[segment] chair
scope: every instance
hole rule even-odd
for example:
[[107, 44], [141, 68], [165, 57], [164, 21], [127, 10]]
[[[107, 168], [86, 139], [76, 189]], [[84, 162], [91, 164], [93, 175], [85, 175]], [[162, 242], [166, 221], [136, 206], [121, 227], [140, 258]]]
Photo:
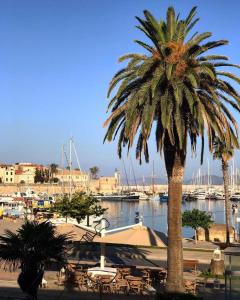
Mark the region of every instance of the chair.
[[136, 280], [130, 280], [129, 283], [129, 288], [130, 286], [129, 290], [130, 294], [132, 292], [134, 294], [142, 294], [143, 288], [142, 281]]
[[131, 268], [120, 268], [119, 271], [122, 275], [124, 277], [129, 276], [131, 273]]
[[76, 281], [78, 282], [78, 286], [79, 290], [87, 290], [87, 292], [89, 288], [88, 283], [88, 278], [86, 272], [79, 272], [75, 275], [76, 277]]
[[194, 281], [189, 280], [185, 280], [184, 282], [185, 288], [186, 293], [196, 294], [196, 282]]
[[101, 276], [100, 280], [101, 282], [103, 292], [112, 293], [113, 293], [114, 289], [113, 282], [113, 278], [110, 276]]
[[122, 279], [120, 278], [116, 278], [116, 283], [115, 281], [114, 288], [115, 292], [119, 294], [119, 293], [123, 292], [121, 293], [128, 294], [129, 292], [129, 285], [127, 280], [123, 278]]
[[161, 270], [158, 274], [158, 278], [160, 282], [161, 283], [165, 284], [167, 277], [167, 273], [162, 271]]
[[54, 282], [59, 286], [63, 286], [65, 282], [66, 278], [66, 275], [62, 275], [58, 273], [57, 273], [56, 277], [57, 275], [57, 282]]

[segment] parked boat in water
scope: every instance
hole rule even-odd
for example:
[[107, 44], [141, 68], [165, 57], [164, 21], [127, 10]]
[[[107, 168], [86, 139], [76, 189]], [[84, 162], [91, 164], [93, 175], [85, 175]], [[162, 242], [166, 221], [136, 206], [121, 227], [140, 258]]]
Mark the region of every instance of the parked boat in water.
[[168, 195], [169, 194], [165, 193], [161, 195], [160, 194], [159, 199], [161, 203], [164, 203], [168, 202]]
[[240, 193], [239, 192], [235, 192], [237, 193], [232, 194], [230, 198], [230, 201], [236, 202], [240, 201]]
[[140, 196], [138, 194], [134, 193], [120, 193], [122, 194], [115, 193], [111, 193], [113, 194], [98, 195], [94, 195], [94, 197], [102, 201], [135, 201], [139, 201]]

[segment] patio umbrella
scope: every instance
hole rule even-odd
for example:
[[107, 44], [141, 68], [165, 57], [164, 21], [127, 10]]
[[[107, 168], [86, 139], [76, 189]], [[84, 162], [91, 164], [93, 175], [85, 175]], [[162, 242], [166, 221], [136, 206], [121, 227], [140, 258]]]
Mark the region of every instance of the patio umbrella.
[[[77, 242], [81, 241], [82, 237], [88, 232], [93, 235], [95, 234], [91, 231], [80, 227], [73, 224], [67, 223], [63, 223], [65, 224], [60, 224], [56, 225], [56, 233], [61, 234], [70, 234], [71, 240], [71, 241], [76, 242]], [[83, 240], [82, 240], [83, 242], [85, 241]]]
[[145, 226], [139, 225], [127, 229], [112, 233], [107, 234], [103, 237], [96, 237], [94, 238], [94, 242], [107, 244], [118, 244], [134, 246], [151, 247], [149, 246], [162, 247], [167, 247], [167, 237], [164, 233], [154, 230], [151, 228]]
[[[139, 223], [135, 225], [112, 230], [110, 230], [104, 233], [104, 236], [100, 237], [95, 237], [93, 241], [101, 244], [101, 254], [100, 265], [104, 270], [105, 260], [105, 249], [104, 244], [116, 244], [134, 246], [150, 247], [153, 246], [163, 248], [167, 248], [167, 238], [165, 234], [161, 232], [154, 230]], [[113, 233], [111, 232], [116, 231]]]

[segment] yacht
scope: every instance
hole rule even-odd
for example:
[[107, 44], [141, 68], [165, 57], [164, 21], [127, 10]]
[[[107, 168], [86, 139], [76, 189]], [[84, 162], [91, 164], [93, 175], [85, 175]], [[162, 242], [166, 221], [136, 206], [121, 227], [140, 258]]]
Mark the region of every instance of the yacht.
[[129, 193], [115, 193], [102, 195], [98, 195], [94, 196], [96, 198], [102, 201], [134, 201], [139, 201], [140, 196], [138, 194], [134, 193], [127, 192]]
[[168, 195], [169, 194], [165, 193], [161, 195], [160, 194], [159, 199], [161, 203], [164, 203], [168, 202]]
[[230, 201], [236, 202], [240, 201], [240, 192], [235, 192], [237, 193], [232, 194], [230, 198]]

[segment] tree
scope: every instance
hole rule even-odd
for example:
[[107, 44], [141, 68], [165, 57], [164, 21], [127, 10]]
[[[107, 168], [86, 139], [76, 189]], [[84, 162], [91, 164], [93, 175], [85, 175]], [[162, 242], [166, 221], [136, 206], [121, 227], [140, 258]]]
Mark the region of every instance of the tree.
[[49, 167], [50, 167], [50, 174], [51, 178], [55, 177], [53, 176], [57, 174], [58, 170], [58, 165], [54, 163], [51, 163]]
[[56, 234], [55, 229], [51, 223], [47, 222], [40, 223], [27, 221], [15, 234], [9, 230], [6, 230], [4, 235], [0, 236], [0, 260], [5, 261], [15, 268], [20, 266], [21, 272], [18, 278], [18, 283], [23, 292], [28, 294], [32, 300], [37, 299], [38, 288], [42, 280], [44, 272], [45, 266], [53, 260], [64, 265], [67, 248], [68, 235], [60, 234]]
[[47, 183], [49, 182], [50, 177], [49, 170], [47, 169], [43, 170], [42, 171], [42, 175], [44, 179], [44, 182]]
[[44, 181], [44, 177], [42, 173], [42, 170], [37, 169], [35, 170], [34, 183], [43, 183]]
[[103, 215], [106, 210], [107, 209], [103, 208], [99, 205], [99, 201], [94, 197], [92, 195], [88, 195], [85, 193], [81, 192], [77, 192], [73, 194], [71, 200], [67, 194], [63, 198], [56, 202], [55, 207], [54, 205], [53, 210], [58, 212], [61, 215], [66, 218], [66, 222], [69, 217], [74, 218], [79, 222], [87, 217], [87, 226], [89, 226], [89, 216], [99, 216]]
[[97, 179], [99, 171], [99, 168], [96, 166], [94, 166], [89, 169], [91, 176], [93, 179]]
[[197, 244], [197, 236], [196, 229], [200, 227], [204, 229], [204, 230], [208, 230], [210, 226], [213, 222], [210, 215], [208, 215], [205, 211], [201, 211], [197, 209], [193, 209], [192, 211], [185, 211], [182, 216], [182, 223], [183, 227], [185, 226], [193, 228], [195, 232], [195, 241]]
[[[174, 9], [169, 6], [166, 19], [158, 21], [148, 11], [144, 11], [145, 19], [137, 18], [140, 24], [137, 28], [141, 30], [150, 41], [149, 44], [138, 40], [135, 42], [144, 48], [145, 54], [126, 54], [118, 60], [122, 62], [128, 60], [127, 65], [117, 72], [110, 83], [107, 97], [114, 93], [107, 108], [112, 112], [104, 124], [108, 127], [104, 140], [113, 141], [118, 135], [118, 155], [121, 159], [122, 147], [127, 146], [128, 150], [136, 144], [136, 157], [141, 163], [143, 152], [146, 162], [149, 162], [148, 140], [154, 127], [155, 132], [157, 151], [164, 155], [165, 164], [168, 178], [168, 254], [167, 265], [168, 269], [167, 286], [167, 292], [183, 292], [182, 227], [181, 205], [182, 193], [182, 185], [189, 139], [192, 151], [195, 152], [198, 138], [201, 138], [201, 164], [203, 160], [204, 140], [208, 137], [210, 151], [212, 151], [212, 143], [214, 136], [218, 136], [228, 144], [237, 143], [237, 124], [226, 104], [239, 111], [239, 95], [229, 82], [229, 78], [239, 84], [240, 78], [229, 72], [224, 72], [222, 66], [237, 66], [227, 62], [228, 58], [222, 55], [207, 55], [207, 51], [229, 43], [225, 40], [215, 41], [204, 41], [211, 36], [211, 32], [189, 34], [199, 19], [195, 19], [196, 7], [191, 10], [187, 18], [176, 17]], [[134, 144], [137, 135], [138, 139]], [[217, 68], [221, 67], [221, 71]]]
[[[234, 153], [234, 147], [230, 145], [229, 147], [225, 142], [220, 140], [220, 138], [216, 137], [215, 136], [214, 143], [214, 148], [213, 155], [214, 159], [217, 159], [221, 160], [222, 164], [223, 179], [224, 183], [225, 204], [225, 212], [226, 232], [226, 243], [229, 244], [230, 242], [230, 231], [231, 221], [230, 212], [231, 206], [230, 208], [229, 189], [229, 182], [228, 165], [228, 161], [233, 157]], [[235, 144], [235, 148], [239, 148], [239, 146]]]

